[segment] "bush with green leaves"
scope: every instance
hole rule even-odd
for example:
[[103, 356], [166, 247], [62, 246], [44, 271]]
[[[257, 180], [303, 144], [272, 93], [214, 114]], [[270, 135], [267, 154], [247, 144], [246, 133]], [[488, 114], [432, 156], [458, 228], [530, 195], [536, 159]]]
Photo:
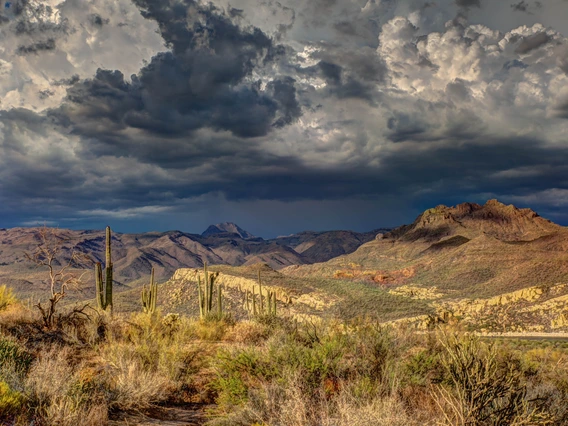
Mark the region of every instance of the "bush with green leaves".
[[1, 285], [0, 288], [0, 311], [4, 310], [5, 309], [9, 306], [14, 304], [18, 301], [17, 300], [11, 288], [10, 288], [5, 285]]
[[0, 371], [5, 366], [13, 367], [16, 372], [26, 374], [33, 360], [33, 356], [29, 353], [15, 341], [9, 338], [0, 335]]

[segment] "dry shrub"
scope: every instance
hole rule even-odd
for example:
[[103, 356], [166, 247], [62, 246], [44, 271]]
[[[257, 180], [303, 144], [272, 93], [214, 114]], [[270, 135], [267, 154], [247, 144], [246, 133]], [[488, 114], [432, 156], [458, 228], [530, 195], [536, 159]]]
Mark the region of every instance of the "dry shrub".
[[265, 325], [255, 321], [243, 321], [237, 323], [226, 332], [225, 340], [236, 343], [258, 344], [267, 339], [270, 333], [270, 329]]
[[555, 423], [553, 417], [537, 404], [538, 399], [530, 400], [527, 396], [527, 387], [520, 361], [508, 356], [500, 356], [494, 346], [481, 343], [478, 338], [472, 335], [460, 336], [443, 336], [441, 342], [445, 350], [442, 361], [448, 377], [449, 386], [440, 385], [433, 389], [448, 424], [468, 426], [497, 425], [551, 425]]
[[107, 423], [107, 406], [104, 397], [97, 388], [87, 385], [76, 375], [73, 367], [69, 362], [72, 358], [72, 351], [68, 348], [53, 347], [45, 352], [32, 365], [26, 381], [26, 391], [30, 413], [37, 424], [71, 426], [79, 424], [88, 426], [103, 425]]
[[141, 410], [146, 409], [157, 403], [167, 400], [171, 392], [172, 384], [168, 378], [155, 371], [150, 371], [142, 365], [139, 359], [129, 357], [128, 354], [124, 354], [113, 361], [113, 392], [112, 401], [110, 401], [110, 408], [128, 411], [131, 410]]
[[20, 335], [25, 336], [28, 329], [33, 326], [38, 329], [40, 328], [39, 324], [40, 320], [38, 313], [29, 309], [21, 304], [17, 303], [9, 306], [0, 312], [0, 326], [9, 333], [13, 335]]
[[202, 320], [196, 321], [192, 324], [195, 335], [198, 339], [210, 342], [217, 342], [222, 340], [230, 324], [223, 319], [219, 320], [213, 319]]
[[382, 397], [378, 395], [369, 399], [355, 397], [346, 387], [341, 389], [337, 395], [331, 399], [322, 388], [317, 397], [306, 398], [306, 393], [304, 380], [298, 373], [294, 373], [285, 383], [271, 382], [264, 382], [259, 389], [252, 390], [247, 404], [234, 410], [223, 418], [214, 420], [211, 424], [218, 426], [229, 426], [258, 424], [260, 425], [297, 426], [420, 426], [427, 423], [414, 420], [408, 413], [403, 403], [395, 395]]
[[102, 403], [90, 405], [76, 406], [72, 400], [62, 398], [54, 401], [51, 405], [47, 407], [45, 412], [39, 422], [39, 424], [65, 426], [101, 426], [107, 424], [108, 420], [108, 410], [106, 404]]
[[128, 320], [118, 319], [109, 324], [107, 342], [99, 347], [98, 351], [103, 362], [112, 367], [113, 408], [121, 410], [143, 410], [163, 401], [177, 398], [186, 384], [195, 367], [193, 363], [200, 353], [200, 348], [191, 341], [193, 333], [192, 323], [184, 318], [177, 318], [172, 325], [171, 316], [169, 321], [162, 320], [158, 315], [136, 314], [129, 317]]
[[339, 426], [401, 426], [422, 425], [426, 423], [414, 421], [408, 413], [403, 403], [396, 396], [377, 397], [365, 402], [348, 394], [342, 393], [337, 400], [337, 420], [330, 423]]

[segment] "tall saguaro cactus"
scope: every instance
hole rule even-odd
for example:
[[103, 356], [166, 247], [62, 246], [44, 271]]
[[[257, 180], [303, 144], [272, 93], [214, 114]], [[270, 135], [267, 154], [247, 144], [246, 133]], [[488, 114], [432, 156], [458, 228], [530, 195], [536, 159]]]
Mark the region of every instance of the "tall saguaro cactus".
[[111, 256], [111, 230], [108, 225], [106, 228], [106, 256], [105, 263], [105, 279], [103, 282], [103, 277], [102, 266], [100, 262], [97, 262], [95, 266], [95, 271], [96, 293], [97, 304], [100, 309], [105, 310], [109, 307], [112, 314], [113, 303], [112, 298], [113, 272], [113, 268]]
[[151, 272], [150, 285], [148, 290], [144, 284], [143, 288], [142, 293], [141, 299], [142, 297], [142, 303], [144, 311], [145, 312], [150, 314], [154, 314], [156, 310], [157, 296], [157, 284], [154, 280], [154, 268], [152, 268]]
[[[276, 291], [264, 290], [263, 289], [260, 272], [258, 274], [259, 296], [259, 304], [257, 304], [256, 291], [256, 286], [252, 285], [252, 293], [247, 289], [244, 294], [244, 299], [243, 308], [252, 315], [271, 315], [276, 316], [277, 302]], [[267, 293], [265, 297], [263, 293]], [[252, 300], [252, 306], [250, 305]]]
[[[203, 285], [199, 274], [198, 276], [198, 292], [199, 298], [200, 318], [203, 319], [207, 317], [212, 310], [213, 302], [213, 295], [214, 283], [219, 274], [218, 272], [209, 274], [207, 266], [207, 262], [204, 262], [204, 280]], [[220, 316], [222, 314], [221, 309], [221, 287], [218, 285], [218, 312]]]

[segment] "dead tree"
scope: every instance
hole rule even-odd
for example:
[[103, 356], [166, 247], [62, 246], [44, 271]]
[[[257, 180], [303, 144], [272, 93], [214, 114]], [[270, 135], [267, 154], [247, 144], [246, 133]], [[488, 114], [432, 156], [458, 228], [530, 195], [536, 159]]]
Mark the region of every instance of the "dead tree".
[[57, 235], [57, 229], [44, 227], [38, 231], [39, 243], [37, 247], [30, 253], [25, 253], [26, 258], [40, 267], [48, 268], [49, 274], [50, 297], [45, 307], [40, 300], [35, 306], [40, 311], [44, 325], [47, 329], [53, 329], [56, 324], [56, 319], [57, 305], [66, 295], [68, 290], [79, 289], [83, 281], [83, 277], [88, 271], [81, 273], [71, 270], [74, 268], [80, 267], [86, 263], [92, 263], [92, 261], [86, 254], [79, 252], [72, 248], [68, 255], [65, 254], [66, 247], [65, 246], [66, 240]]

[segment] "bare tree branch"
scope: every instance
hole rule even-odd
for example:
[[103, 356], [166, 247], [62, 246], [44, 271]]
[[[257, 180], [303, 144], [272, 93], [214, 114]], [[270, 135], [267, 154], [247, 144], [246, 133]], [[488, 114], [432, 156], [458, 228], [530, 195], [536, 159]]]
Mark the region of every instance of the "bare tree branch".
[[42, 227], [38, 232], [39, 243], [35, 250], [30, 253], [25, 252], [25, 257], [39, 267], [47, 268], [49, 273], [49, 278], [50, 296], [47, 307], [42, 306], [41, 301], [35, 305], [41, 313], [44, 322], [44, 326], [48, 328], [53, 328], [55, 324], [55, 317], [57, 304], [66, 296], [67, 291], [79, 289], [83, 281], [83, 277], [89, 271], [86, 271], [79, 275], [71, 269], [74, 267], [81, 267], [86, 263], [91, 264], [94, 262], [84, 253], [76, 251], [75, 247], [71, 247], [69, 255], [65, 256], [65, 251], [69, 249], [65, 244], [67, 241], [59, 236], [55, 228]]

